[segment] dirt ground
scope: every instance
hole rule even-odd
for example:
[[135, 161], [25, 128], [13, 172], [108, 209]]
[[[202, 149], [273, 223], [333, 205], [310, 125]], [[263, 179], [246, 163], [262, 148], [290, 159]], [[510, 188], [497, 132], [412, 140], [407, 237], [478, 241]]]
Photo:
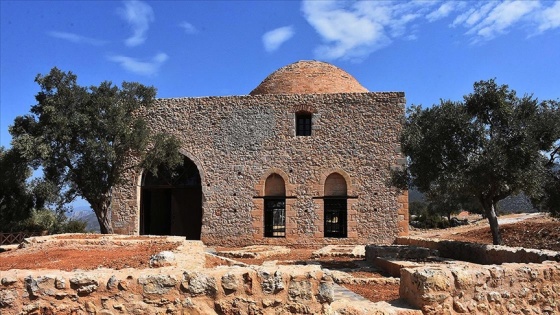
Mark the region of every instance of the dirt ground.
[[[546, 215], [509, 215], [497, 218], [500, 221], [513, 223], [500, 224], [500, 231], [503, 241], [502, 245], [514, 247], [520, 247], [560, 251], [560, 220], [552, 218]], [[428, 230], [413, 230], [410, 235], [478, 243], [485, 244], [492, 244], [492, 237], [488, 223], [486, 219], [481, 219], [480, 216], [470, 216], [469, 220], [472, 224], [458, 227], [440, 230], [436, 229]], [[522, 221], [518, 221], [521, 217]]]
[[0, 253], [0, 271], [12, 269], [56, 269], [68, 271], [78, 269], [87, 270], [91, 270], [99, 268], [109, 268], [113, 269], [134, 268], [140, 269], [148, 267], [149, 260], [151, 256], [160, 252], [177, 248], [179, 244], [153, 241], [149, 241], [134, 245], [122, 246], [112, 246], [108, 245], [98, 246], [89, 246], [85, 245], [75, 246], [66, 246], [43, 248], [37, 248], [33, 247], [18, 249], [14, 249]]
[[[148, 267], [149, 258], [156, 253], [177, 248], [178, 243], [159, 242], [146, 239], [146, 241], [137, 244], [124, 246], [83, 246], [69, 245], [57, 247], [39, 248], [32, 247], [19, 249], [11, 248], [0, 253], [0, 271], [12, 269], [58, 269], [70, 271], [76, 269], [90, 270], [102, 267], [115, 269], [130, 268], [142, 269]], [[504, 245], [560, 251], [560, 221], [544, 216], [532, 217], [522, 217], [523, 221], [517, 222], [517, 217], [510, 218], [503, 218], [504, 222], [511, 221], [515, 223], [501, 225], [501, 229]], [[248, 264], [258, 265], [272, 261], [279, 265], [286, 264], [294, 265], [319, 264], [324, 268], [345, 271], [357, 278], [377, 278], [388, 276], [375, 271], [351, 270], [359, 267], [360, 259], [345, 257], [312, 258], [312, 253], [321, 246], [317, 246], [313, 248], [302, 248], [294, 247], [289, 254], [285, 254], [256, 259], [242, 258], [235, 259]], [[492, 240], [487, 221], [474, 216], [470, 225], [442, 230], [412, 230], [411, 235], [490, 244]], [[373, 289], [371, 285], [345, 284], [347, 288], [373, 301], [390, 301], [398, 298], [399, 284], [376, 285]], [[212, 268], [226, 263], [222, 260], [208, 256], [206, 260], [206, 268]], [[79, 237], [83, 239], [94, 239], [100, 236], [87, 234]], [[224, 250], [233, 250], [233, 248], [215, 248], [219, 251]], [[131, 238], [137, 240], [145, 240], [141, 236]], [[64, 235], [58, 238], [64, 239]]]

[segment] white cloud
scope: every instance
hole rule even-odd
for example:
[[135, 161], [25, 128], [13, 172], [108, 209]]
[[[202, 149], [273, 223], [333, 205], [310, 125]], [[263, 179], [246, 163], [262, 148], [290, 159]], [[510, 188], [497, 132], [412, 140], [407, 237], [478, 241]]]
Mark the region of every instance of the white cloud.
[[550, 7], [543, 10], [542, 13], [538, 19], [539, 25], [538, 30], [542, 32], [548, 30], [560, 27], [560, 1], [556, 1], [553, 6]]
[[[318, 47], [315, 52], [320, 59], [345, 59], [360, 60], [376, 49], [386, 46], [390, 43], [390, 39], [386, 34], [382, 23], [383, 13], [382, 7], [378, 9], [369, 7], [364, 9], [375, 9], [367, 13], [355, 7], [351, 8], [342, 8], [340, 4], [335, 2], [311, 1], [304, 1], [302, 8], [304, 15], [307, 20], [315, 29], [322, 38], [325, 44]], [[379, 15], [380, 20], [372, 18]]]
[[356, 2], [338, 1], [321, 1], [305, 0], [302, 5], [302, 10], [308, 22], [322, 38], [325, 43], [316, 49], [317, 57], [323, 59], [346, 59], [356, 61], [361, 61], [373, 52], [389, 45], [395, 39], [401, 38], [406, 39], [413, 39], [418, 38], [414, 30], [409, 32], [409, 26], [417, 22], [421, 17], [426, 15], [437, 2], [431, 1], [411, 1], [407, 2], [395, 1], [360, 1]]
[[87, 37], [83, 36], [73, 33], [67, 32], [50, 31], [46, 33], [52, 37], [69, 41], [74, 43], [81, 44], [87, 44], [95, 46], [101, 46], [106, 44], [107, 42], [103, 40], [100, 40]]
[[426, 16], [427, 20], [431, 22], [447, 17], [456, 7], [460, 2], [453, 1], [449, 1], [444, 3], [438, 8], [438, 9], [430, 13]]
[[481, 38], [486, 40], [491, 39], [501, 34], [525, 17], [540, 6], [539, 2], [533, 1], [506, 1], [494, 7], [479, 23], [474, 25], [466, 34], [476, 34]]
[[118, 14], [126, 21], [128, 22], [133, 31], [132, 36], [125, 40], [125, 44], [130, 47], [142, 44], [146, 39], [146, 33], [149, 28], [149, 24], [154, 21], [154, 13], [150, 5], [137, 0], [131, 0], [124, 3], [125, 7], [118, 10]]
[[463, 24], [467, 27], [471, 27], [485, 17], [495, 6], [500, 3], [494, 2], [490, 2], [484, 4], [479, 7], [470, 9], [466, 12], [458, 16], [454, 21], [452, 25], [455, 26]]
[[539, 33], [560, 27], [560, 1], [550, 2], [514, 0], [483, 2], [477, 1], [426, 1], [422, 0], [404, 1], [356, 1], [334, 0], [324, 1], [304, 0], [301, 9], [306, 20], [321, 37], [323, 44], [316, 48], [316, 54], [318, 59], [343, 59], [360, 61], [376, 50], [386, 47], [396, 40], [413, 40], [421, 38], [422, 25], [450, 18], [449, 27], [461, 27], [466, 29], [465, 34], [471, 42], [487, 41], [515, 29], [522, 29]]
[[160, 68], [165, 62], [169, 58], [167, 54], [163, 53], [159, 53], [148, 61], [142, 61], [135, 58], [119, 55], [110, 56], [107, 58], [111, 61], [119, 63], [122, 67], [128, 71], [141, 75], [153, 75], [158, 72]]
[[194, 34], [198, 33], [198, 30], [190, 23], [185, 21], [179, 24], [179, 26], [186, 32], [184, 33], [190, 34]]
[[277, 50], [283, 43], [292, 38], [294, 34], [294, 30], [292, 26], [287, 26], [283, 27], [280, 27], [265, 33], [262, 38], [263, 43], [264, 47], [267, 52], [273, 52]]

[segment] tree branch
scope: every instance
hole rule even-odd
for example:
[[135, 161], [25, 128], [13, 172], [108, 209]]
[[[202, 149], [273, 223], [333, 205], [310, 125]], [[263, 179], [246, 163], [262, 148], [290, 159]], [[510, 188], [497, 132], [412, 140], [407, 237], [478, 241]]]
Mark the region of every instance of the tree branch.
[[547, 164], [547, 166], [551, 166], [554, 162], [554, 161], [557, 157], [555, 156], [558, 154], [560, 154], [560, 146], [557, 146], [555, 150], [550, 153], [550, 158]]

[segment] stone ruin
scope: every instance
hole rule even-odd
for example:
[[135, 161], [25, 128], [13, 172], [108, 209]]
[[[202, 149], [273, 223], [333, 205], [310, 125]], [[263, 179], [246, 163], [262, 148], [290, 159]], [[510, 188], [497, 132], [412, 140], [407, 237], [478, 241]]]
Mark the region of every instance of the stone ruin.
[[[115, 315], [120, 314], [388, 314], [409, 315], [416, 314], [559, 314], [560, 307], [560, 253], [499, 246], [455, 243], [409, 237], [398, 238], [397, 243], [406, 245], [372, 246], [331, 245], [316, 251], [314, 255], [365, 257], [365, 262], [398, 276], [384, 279], [354, 279], [343, 272], [325, 269], [317, 265], [287, 265], [265, 264], [258, 266], [242, 264], [228, 258], [212, 257], [224, 260], [224, 264], [213, 268], [204, 268], [205, 256], [210, 255], [200, 241], [187, 241], [180, 237], [166, 237], [167, 241], [180, 243], [175, 250], [163, 252], [152, 257], [149, 269], [105, 269], [64, 271], [56, 270], [9, 270], [0, 272], [0, 314], [5, 315], [87, 314]], [[337, 297], [338, 284], [359, 282], [369, 285], [373, 291], [376, 286], [391, 282], [400, 283], [400, 301], [374, 302]], [[61, 243], [76, 243], [80, 246], [118, 244], [122, 246], [142, 240], [115, 235], [89, 239], [42, 237], [28, 239], [25, 246], [45, 249]], [[260, 257], [284, 251], [281, 247], [256, 246], [229, 253], [232, 257]], [[455, 259], [465, 257], [468, 252], [477, 263], [467, 262]], [[256, 252], [251, 256], [244, 252]]]

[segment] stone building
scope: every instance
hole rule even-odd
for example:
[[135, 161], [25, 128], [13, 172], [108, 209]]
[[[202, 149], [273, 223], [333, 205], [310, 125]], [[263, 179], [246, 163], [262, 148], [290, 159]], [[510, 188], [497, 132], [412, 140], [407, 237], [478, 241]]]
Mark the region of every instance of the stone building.
[[184, 164], [174, 170], [161, 170], [158, 179], [148, 172], [130, 173], [130, 182], [115, 189], [112, 205], [112, 220], [115, 233], [133, 234], [185, 235], [188, 239], [200, 239], [207, 244], [239, 245], [260, 244], [307, 244], [392, 243], [396, 236], [408, 234], [408, 192], [398, 190], [388, 185], [391, 169], [403, 164], [403, 159], [398, 142], [404, 113], [405, 99], [403, 92], [369, 92], [348, 73], [330, 64], [316, 61], [300, 61], [279, 69], [270, 75], [248, 95], [240, 96], [159, 99], [154, 106], [142, 113], [151, 129], [173, 134], [181, 140], [181, 152], [184, 156]]

